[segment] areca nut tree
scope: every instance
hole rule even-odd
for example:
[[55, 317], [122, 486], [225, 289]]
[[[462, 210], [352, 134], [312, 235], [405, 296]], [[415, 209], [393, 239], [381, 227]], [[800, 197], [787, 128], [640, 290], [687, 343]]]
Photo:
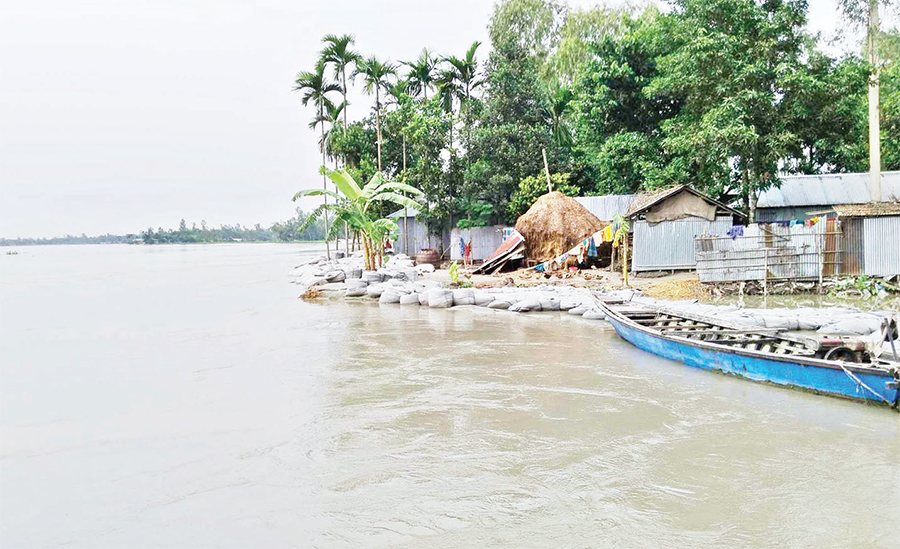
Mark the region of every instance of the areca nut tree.
[[453, 113], [454, 101], [462, 94], [456, 80], [456, 72], [452, 69], [441, 69], [434, 80], [437, 90], [439, 100], [442, 110], [450, 115], [451, 120], [449, 130], [449, 147], [453, 149]]
[[389, 76], [396, 75], [396, 68], [392, 63], [379, 61], [375, 56], [371, 56], [356, 63], [356, 69], [353, 75], [362, 75], [365, 85], [365, 92], [369, 95], [375, 94], [376, 134], [377, 132], [377, 156], [378, 172], [382, 171], [382, 138], [381, 119], [380, 115], [381, 107], [380, 94], [382, 90], [387, 90], [390, 85]]
[[[329, 128], [320, 139], [319, 145], [327, 157], [333, 160], [337, 169], [338, 159], [337, 155], [332, 154], [331, 145], [331, 140], [335, 133], [346, 127], [346, 125], [341, 126], [341, 114], [346, 112], [346, 101], [336, 105], [329, 103], [325, 105], [325, 112], [323, 116], [319, 116], [309, 125], [312, 130], [317, 122], [329, 123]], [[344, 223], [345, 235], [345, 252], [349, 257], [350, 249], [350, 245], [349, 230], [346, 223]], [[339, 247], [339, 236], [335, 234], [335, 241], [336, 251]]]
[[428, 98], [428, 90], [434, 81], [434, 73], [436, 66], [436, 61], [427, 48], [423, 48], [423, 50], [415, 61], [401, 62], [409, 68], [406, 79], [409, 83], [409, 90], [411, 94], [417, 97], [422, 94], [426, 102]]
[[[325, 63], [320, 60], [317, 64], [315, 70], [300, 72], [296, 77], [294, 90], [302, 92], [302, 102], [304, 106], [312, 103], [316, 109], [317, 114], [312, 125], [313, 129], [316, 123], [321, 124], [321, 137], [323, 145], [325, 140], [325, 110], [332, 105], [327, 93], [341, 91], [337, 84], [328, 82], [325, 76]], [[326, 237], [326, 253], [330, 260], [330, 247]], [[324, 165], [326, 155], [324, 147], [322, 147], [322, 161]], [[326, 235], [328, 231], [328, 216], [325, 212]], [[323, 188], [327, 188], [327, 180], [323, 175]], [[327, 194], [322, 198], [327, 206]]]
[[[321, 40], [326, 45], [320, 53], [321, 58], [325, 63], [333, 66], [335, 79], [340, 79], [341, 85], [341, 90], [345, 107], [343, 114], [345, 127], [348, 123], [346, 105], [348, 105], [347, 96], [348, 91], [347, 78], [347, 72], [351, 64], [357, 64], [361, 59], [361, 55], [350, 48], [355, 43], [355, 37], [350, 34], [339, 36], [332, 34], [328, 34]], [[353, 73], [351, 73], [351, 81], [353, 77]]]
[[454, 56], [445, 57], [443, 60], [449, 63], [455, 73], [454, 77], [459, 84], [460, 96], [460, 102], [466, 102], [471, 98], [471, 94], [475, 87], [479, 86], [482, 82], [477, 78], [478, 66], [478, 62], [475, 56], [477, 50], [481, 43], [475, 40], [463, 58], [459, 58]]
[[376, 258], [381, 265], [384, 239], [398, 230], [397, 224], [389, 218], [374, 219], [370, 211], [373, 205], [379, 202], [390, 202], [406, 208], [422, 208], [421, 204], [412, 198], [400, 193], [407, 193], [416, 197], [421, 197], [425, 194], [415, 187], [399, 182], [386, 181], [381, 172], [377, 172], [365, 186], [361, 187], [346, 170], [331, 170], [323, 165], [320, 172], [333, 181], [339, 192], [314, 189], [301, 190], [293, 196], [293, 200], [303, 197], [321, 195], [332, 196], [335, 200], [331, 205], [327, 202], [312, 212], [306, 222], [310, 223], [320, 215], [330, 210], [340, 219], [348, 223], [362, 234], [366, 269], [373, 271], [376, 267]]
[[478, 62], [475, 55], [477, 50], [481, 43], [478, 41], [474, 41], [462, 59], [454, 56], [448, 56], [443, 59], [450, 67], [448, 73], [442, 73], [443, 78], [451, 75], [456, 86], [453, 86], [452, 91], [458, 97], [460, 106], [459, 110], [461, 118], [467, 112], [468, 104], [471, 98], [473, 89], [480, 85], [483, 81], [478, 79]]

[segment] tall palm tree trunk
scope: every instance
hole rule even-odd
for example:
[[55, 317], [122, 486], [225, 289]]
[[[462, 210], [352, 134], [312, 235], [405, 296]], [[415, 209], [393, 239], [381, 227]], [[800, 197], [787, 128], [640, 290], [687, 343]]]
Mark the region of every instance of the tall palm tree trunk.
[[377, 137], [377, 151], [378, 171], [381, 172], [382, 170], [382, 135], [380, 117], [380, 105], [379, 92], [376, 86], [376, 115]]
[[345, 129], [348, 125], [347, 102], [347, 92], [346, 73], [346, 69], [344, 66], [342, 69], [343, 93], [343, 97], [344, 105], [343, 112]]
[[[327, 208], [324, 212], [325, 222], [325, 232], [326, 254], [327, 259], [330, 260], [329, 227], [329, 221], [328, 212]], [[322, 148], [322, 165], [326, 166], [326, 154], [324, 145], [325, 141], [324, 120], [321, 124], [321, 131], [323, 147]], [[327, 190], [327, 177], [323, 172], [323, 190]], [[327, 195], [323, 195], [324, 203], [327, 207], [328, 202]], [[320, 106], [320, 118], [322, 115], [322, 109]]]

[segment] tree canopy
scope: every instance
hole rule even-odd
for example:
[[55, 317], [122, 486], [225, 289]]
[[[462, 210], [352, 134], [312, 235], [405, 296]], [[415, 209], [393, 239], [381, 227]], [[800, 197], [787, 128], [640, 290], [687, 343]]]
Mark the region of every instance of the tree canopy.
[[[536, 198], [544, 182], [542, 151], [546, 151], [551, 175], [566, 192], [581, 194], [635, 193], [683, 183], [749, 211], [761, 191], [777, 183], [780, 175], [868, 170], [867, 81], [877, 72], [881, 82], [882, 169], [900, 170], [900, 32], [882, 28], [878, 46], [883, 64], [876, 72], [866, 60], [863, 45], [837, 56], [828, 54], [821, 39], [807, 30], [807, 0], [674, 0], [667, 14], [648, 4], [572, 9], [563, 0], [500, 0], [488, 24], [490, 44], [473, 43], [467, 51], [437, 53], [424, 47], [417, 58], [394, 63], [380, 61], [387, 52], [362, 56], [349, 50], [353, 37], [326, 36], [327, 49], [340, 46], [349, 54], [329, 56], [338, 89], [317, 81], [308, 100], [321, 108], [321, 116], [332, 125], [324, 142], [330, 156], [344, 159], [346, 171], [358, 180], [369, 180], [376, 172], [424, 191], [419, 216], [438, 229], [511, 221]], [[319, 96], [346, 92], [345, 70], [337, 59], [347, 59], [376, 103], [366, 116], [338, 124]], [[861, 2], [843, 2], [839, 15], [851, 27], [866, 15]], [[373, 204], [378, 215], [389, 213], [390, 205]], [[318, 68], [304, 77], [326, 74]]]

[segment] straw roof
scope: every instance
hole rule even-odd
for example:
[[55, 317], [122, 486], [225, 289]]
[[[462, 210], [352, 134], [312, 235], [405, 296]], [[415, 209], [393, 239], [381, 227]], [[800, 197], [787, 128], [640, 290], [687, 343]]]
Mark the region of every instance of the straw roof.
[[527, 255], [531, 259], [542, 261], [554, 258], [568, 251], [584, 238], [593, 234], [607, 225], [592, 214], [577, 201], [559, 192], [556, 191], [542, 195], [527, 212], [518, 218], [515, 228], [525, 238]]

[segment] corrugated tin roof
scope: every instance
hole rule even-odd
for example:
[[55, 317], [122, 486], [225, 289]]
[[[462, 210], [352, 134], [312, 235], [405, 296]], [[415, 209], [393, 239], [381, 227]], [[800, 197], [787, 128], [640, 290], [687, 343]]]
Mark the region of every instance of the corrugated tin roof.
[[896, 216], [900, 215], [900, 202], [881, 202], [877, 203], [835, 205], [834, 210], [839, 217], [869, 217]]
[[405, 213], [406, 211], [409, 217], [416, 217], [420, 213], [417, 209], [413, 208], [409, 208], [405, 210], [401, 209], [387, 216], [389, 218], [402, 218], [406, 216]]
[[606, 195], [600, 196], [574, 197], [575, 199], [591, 213], [599, 219], [605, 221], [609, 221], [613, 220], [616, 214], [626, 215], [635, 195]]
[[732, 214], [747, 217], [742, 213], [686, 185], [676, 185], [676, 186], [650, 193], [645, 193], [637, 195], [631, 205], [628, 212], [628, 218], [636, 215], [663, 201], [668, 198], [675, 195], [684, 190], [696, 195], [724, 210], [728, 211]]
[[[770, 208], [800, 206], [829, 206], [837, 204], [859, 204], [871, 201], [871, 192], [869, 188], [869, 173], [844, 173], [836, 174], [789, 176], [781, 177], [782, 185], [778, 188], [772, 187], [760, 194], [757, 208]], [[900, 201], [900, 171], [882, 172], [882, 200], [889, 202]]]

